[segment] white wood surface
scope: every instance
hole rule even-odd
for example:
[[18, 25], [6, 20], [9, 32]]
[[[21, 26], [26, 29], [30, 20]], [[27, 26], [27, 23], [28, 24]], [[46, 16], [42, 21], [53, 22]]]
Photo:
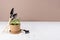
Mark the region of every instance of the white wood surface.
[[60, 40], [60, 22], [21, 22], [21, 28], [24, 29], [29, 30], [31, 32], [28, 34], [26, 34], [23, 32], [19, 34], [12, 34], [8, 32], [9, 31], [5, 29], [8, 29], [6, 26], [10, 27], [8, 26], [8, 22], [0, 22], [0, 40]]

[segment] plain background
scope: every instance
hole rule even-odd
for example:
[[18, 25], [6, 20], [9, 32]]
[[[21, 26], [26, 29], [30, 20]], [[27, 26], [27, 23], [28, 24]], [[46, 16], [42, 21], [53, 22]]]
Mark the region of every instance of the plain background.
[[60, 21], [60, 0], [0, 0], [0, 21], [5, 21], [9, 20], [9, 15], [11, 8], [15, 8], [15, 13], [19, 13], [18, 14], [21, 19], [21, 20], [30, 21]]

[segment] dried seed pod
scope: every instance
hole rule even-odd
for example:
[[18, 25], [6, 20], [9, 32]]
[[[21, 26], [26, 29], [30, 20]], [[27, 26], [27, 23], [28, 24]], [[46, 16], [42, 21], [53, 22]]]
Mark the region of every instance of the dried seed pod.
[[16, 18], [17, 17], [17, 13], [15, 13], [14, 15], [13, 13], [13, 18]]
[[10, 14], [10, 18], [12, 18], [13, 17], [14, 9], [15, 8], [12, 8]]
[[25, 34], [29, 33], [29, 30], [22, 30], [25, 31]]
[[13, 17], [12, 20], [16, 18], [17, 17], [17, 13], [15, 13], [14, 15], [13, 13]]

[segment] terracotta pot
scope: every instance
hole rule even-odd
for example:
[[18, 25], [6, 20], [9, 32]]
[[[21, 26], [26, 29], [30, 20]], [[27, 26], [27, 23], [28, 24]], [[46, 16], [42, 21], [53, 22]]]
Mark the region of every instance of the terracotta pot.
[[10, 25], [10, 29], [12, 33], [16, 33], [20, 32], [21, 28], [20, 30], [20, 25]]

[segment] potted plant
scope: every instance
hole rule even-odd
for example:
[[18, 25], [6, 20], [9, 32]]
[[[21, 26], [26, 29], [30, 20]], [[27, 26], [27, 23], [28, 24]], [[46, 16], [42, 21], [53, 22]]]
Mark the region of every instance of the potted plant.
[[20, 32], [20, 20], [18, 19], [15, 19], [11, 20], [9, 24], [10, 24], [10, 29], [12, 33], [16, 33]]
[[14, 14], [14, 9], [13, 7], [10, 13], [9, 26], [10, 24], [10, 32], [13, 33], [19, 33], [21, 29], [20, 28], [20, 21], [17, 17], [17, 13]]

